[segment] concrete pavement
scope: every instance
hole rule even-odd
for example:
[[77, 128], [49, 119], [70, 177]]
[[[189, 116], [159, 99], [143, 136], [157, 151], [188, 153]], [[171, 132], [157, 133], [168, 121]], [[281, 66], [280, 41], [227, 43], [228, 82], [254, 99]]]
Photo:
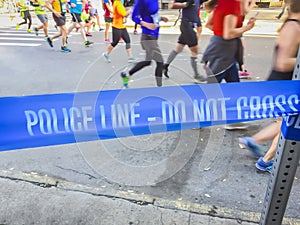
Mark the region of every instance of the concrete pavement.
[[51, 183], [51, 178], [45, 179], [36, 175], [35, 179], [31, 179], [29, 175], [27, 179], [18, 179], [7, 174], [8, 177], [3, 176], [3, 170], [0, 173], [0, 188], [1, 194], [0, 201], [1, 205], [0, 210], [0, 225], [19, 225], [23, 224], [50, 225], [142, 225], [157, 225], [161, 224], [168, 225], [178, 224], [183, 225], [217, 225], [236, 225], [240, 224], [247, 225], [253, 225], [254, 223], [230, 219], [226, 219], [193, 213], [188, 210], [163, 206], [164, 199], [155, 199], [132, 193], [105, 193], [99, 188], [95, 188], [83, 186], [65, 181]]

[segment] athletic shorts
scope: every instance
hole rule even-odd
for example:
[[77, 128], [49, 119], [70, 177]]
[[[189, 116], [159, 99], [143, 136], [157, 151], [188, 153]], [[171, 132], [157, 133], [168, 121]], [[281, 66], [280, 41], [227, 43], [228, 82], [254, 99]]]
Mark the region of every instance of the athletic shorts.
[[105, 18], [105, 23], [112, 23], [113, 19], [114, 18], [106, 17]]
[[182, 20], [180, 27], [181, 34], [180, 35], [178, 41], [179, 44], [188, 45], [188, 47], [193, 47], [197, 45], [198, 45], [197, 33], [195, 32], [194, 28], [198, 27], [199, 24], [198, 23], [190, 22], [186, 20]]
[[31, 15], [29, 11], [27, 10], [28, 11], [23, 11], [21, 12], [21, 16], [23, 19], [27, 19], [31, 18]]
[[274, 80], [292, 80], [293, 75], [293, 71], [289, 72], [281, 72], [273, 70], [272, 71], [267, 80], [269, 81]]
[[82, 14], [75, 13], [71, 13], [72, 19], [72, 21], [78, 23], [82, 22], [81, 15]]
[[92, 16], [93, 17], [94, 16], [98, 16], [98, 12], [97, 9], [93, 8], [91, 8], [89, 13], [91, 17]]
[[37, 16], [40, 21], [40, 22], [44, 24], [44, 23], [48, 22], [48, 19], [46, 14], [38, 14]]
[[141, 44], [142, 48], [146, 51], [146, 56], [145, 61], [151, 61], [152, 59], [156, 61], [156, 62], [160, 62], [163, 63], [163, 59], [158, 43], [158, 37], [146, 34], [142, 34], [141, 39]]
[[60, 26], [58, 27], [65, 25], [66, 23], [66, 18], [65, 14], [62, 14], [62, 17], [58, 17], [54, 14], [53, 13], [53, 18], [57, 26]]

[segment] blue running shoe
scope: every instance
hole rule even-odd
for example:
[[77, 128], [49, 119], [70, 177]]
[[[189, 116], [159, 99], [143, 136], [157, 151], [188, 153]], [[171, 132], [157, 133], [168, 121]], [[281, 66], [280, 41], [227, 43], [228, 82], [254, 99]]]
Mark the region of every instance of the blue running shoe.
[[274, 160], [272, 160], [269, 162], [265, 162], [263, 159], [263, 157], [260, 157], [258, 161], [257, 161], [255, 165], [258, 170], [263, 172], [267, 172], [271, 173], [272, 172], [272, 168], [273, 166]]
[[103, 56], [106, 62], [111, 63], [111, 60], [109, 55], [105, 53], [103, 53]]
[[245, 137], [243, 138], [239, 138], [239, 142], [240, 146], [246, 148], [250, 150], [255, 157], [261, 157], [265, 154], [265, 150], [264, 147], [256, 143], [256, 142], [253, 138], [249, 137]]
[[72, 51], [65, 46], [62, 46], [61, 48], [61, 52], [65, 52], [68, 53]]

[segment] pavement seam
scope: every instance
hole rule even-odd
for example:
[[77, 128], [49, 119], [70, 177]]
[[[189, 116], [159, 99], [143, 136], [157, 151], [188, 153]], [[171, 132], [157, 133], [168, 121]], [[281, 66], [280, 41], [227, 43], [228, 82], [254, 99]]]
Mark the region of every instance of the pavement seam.
[[[126, 191], [120, 190], [112, 190], [114, 191], [107, 190], [105, 186], [102, 186], [98, 188], [86, 185], [78, 184], [68, 181], [48, 176], [49, 175], [42, 175], [34, 172], [28, 173], [12, 170], [0, 170], [0, 178], [7, 179], [14, 181], [20, 181], [30, 183], [39, 187], [46, 188], [55, 188], [66, 191], [78, 192], [88, 194], [95, 196], [107, 197], [107, 198], [124, 200], [140, 206], [152, 205], [158, 208], [188, 212], [188, 213], [209, 216], [223, 219], [227, 219], [245, 222], [258, 223], [260, 218], [260, 213], [254, 212], [249, 212], [223, 207], [218, 207], [214, 205], [200, 204], [182, 200], [170, 200], [162, 198], [159, 198], [142, 193], [136, 193], [131, 190]], [[300, 225], [300, 219], [296, 218], [288, 218], [286, 216], [283, 220], [283, 224], [294, 225]]]

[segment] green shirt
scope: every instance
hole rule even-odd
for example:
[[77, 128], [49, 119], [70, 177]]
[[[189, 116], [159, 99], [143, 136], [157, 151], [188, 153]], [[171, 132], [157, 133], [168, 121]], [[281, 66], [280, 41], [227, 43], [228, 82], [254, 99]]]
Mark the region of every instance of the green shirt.
[[[30, 2], [29, 0], [20, 0], [19, 4], [20, 2], [19, 8], [20, 6], [20, 10], [21, 12], [28, 11], [29, 10]], [[27, 7], [29, 8], [26, 8]]]
[[33, 2], [34, 10], [36, 14], [36, 15], [45, 14], [47, 13], [45, 7], [46, 4], [45, 0], [38, 0], [35, 2]]

